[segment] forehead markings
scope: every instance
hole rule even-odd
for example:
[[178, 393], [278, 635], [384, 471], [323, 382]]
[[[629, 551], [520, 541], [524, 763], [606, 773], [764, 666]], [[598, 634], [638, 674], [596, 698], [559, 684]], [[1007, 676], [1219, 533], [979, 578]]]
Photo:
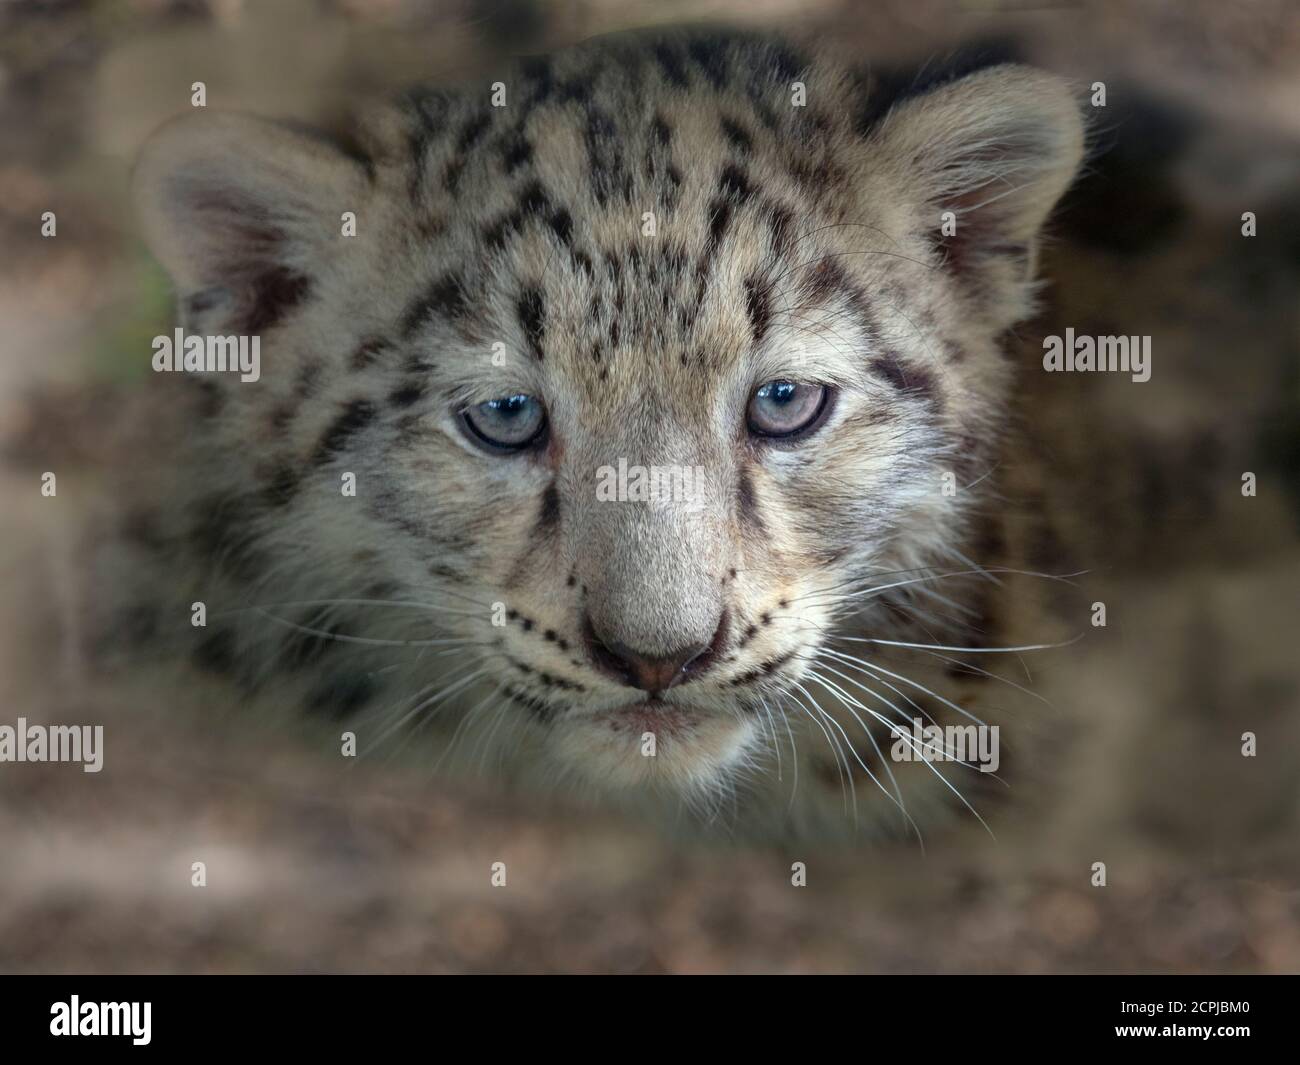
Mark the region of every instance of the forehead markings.
[[772, 284], [769, 278], [755, 277], [746, 278], [744, 283], [747, 312], [755, 345], [761, 343], [767, 334], [772, 315]]
[[[839, 300], [843, 305], [844, 313], [851, 314], [860, 326], [869, 344], [876, 348], [880, 347], [884, 333], [871, 311], [868, 298], [831, 254], [826, 254], [813, 262], [793, 268], [800, 274], [796, 292], [806, 310]], [[925, 400], [939, 410], [942, 399], [936, 378], [930, 370], [907, 359], [891, 347], [871, 354], [867, 364], [868, 371], [898, 394]]]
[[688, 48], [689, 55], [701, 69], [706, 78], [716, 90], [724, 89], [728, 77], [727, 62], [727, 45], [719, 38], [697, 38], [690, 41]]
[[714, 197], [707, 207], [708, 233], [696, 271], [697, 286], [694, 305], [698, 307], [703, 304], [714, 259], [730, 228], [735, 208], [745, 205], [753, 199], [754, 192], [744, 172], [734, 163], [728, 163], [722, 169]]
[[435, 280], [413, 301], [404, 314], [401, 325], [401, 333], [407, 339], [434, 319], [455, 320], [466, 314], [468, 304], [461, 275], [453, 271], [444, 274]]
[[678, 48], [674, 47], [667, 42], [659, 42], [652, 49], [653, 56], [667, 84], [677, 88], [687, 88], [689, 84], [685, 64]]
[[545, 335], [546, 323], [546, 315], [544, 299], [540, 288], [535, 285], [526, 285], [521, 289], [516, 304], [516, 313], [529, 351], [538, 362], [544, 359], [542, 344]]
[[534, 152], [532, 144], [524, 134], [523, 124], [521, 121], [515, 128], [504, 135], [498, 143], [503, 169], [508, 176], [513, 174], [522, 167], [531, 162]]
[[660, 109], [652, 119], [645, 160], [646, 176], [656, 190], [660, 206], [670, 209], [676, 206], [683, 180], [681, 172], [674, 163], [672, 157], [673, 128]]
[[455, 145], [455, 153], [446, 165], [443, 174], [443, 187], [454, 196], [459, 196], [460, 181], [469, 153], [483, 138], [493, 121], [493, 108], [482, 106], [461, 125]]
[[589, 101], [585, 104], [586, 118], [583, 134], [589, 165], [588, 175], [593, 194], [603, 208], [615, 195], [628, 203], [633, 198], [633, 182], [626, 166], [622, 138], [616, 123], [603, 111]]
[[[546, 60], [525, 64], [526, 94], [514, 125], [489, 142], [508, 174], [530, 166], [535, 172], [541, 160], [524, 132], [541, 104], [564, 105], [568, 115], [552, 111], [557, 120], [563, 117], [587, 152], [592, 195], [603, 205], [614, 194], [631, 192], [623, 154], [627, 139], [616, 137], [617, 127], [608, 114], [593, 105], [589, 82], [601, 72], [587, 69], [559, 81]], [[790, 249], [793, 212], [781, 203], [758, 195], [737, 160], [723, 166], [707, 218], [708, 238], [699, 266], [702, 295], [713, 256], [735, 227], [737, 207], [762, 198], [762, 216], [769, 226], [771, 247], [777, 256]], [[547, 225], [583, 269], [593, 273], [590, 256], [574, 248], [572, 216], [566, 207], [555, 207], [544, 185], [536, 178], [521, 188], [516, 206], [492, 223], [485, 234], [488, 245], [503, 246], [535, 216]], [[686, 45], [658, 46], [654, 56], [670, 83], [689, 85], [687, 57], [718, 90], [726, 87], [727, 46], [698, 40]], [[674, 130], [660, 108], [654, 112], [644, 135], [647, 174], [659, 176], [661, 197], [665, 180], [674, 192], [682, 178], [670, 162]], [[516, 299], [516, 314], [532, 355], [542, 359], [547, 311], [539, 287], [525, 286]], [[744, 304], [756, 342], [768, 334], [772, 315], [773, 285], [756, 272], [745, 280]], [[453, 317], [463, 311], [463, 299], [457, 285], [435, 282], [422, 302], [408, 313], [408, 326], [427, 316]], [[486, 139], [496, 116], [482, 105], [459, 123], [443, 123], [455, 133], [455, 151], [463, 157]], [[755, 136], [735, 112], [712, 117], [737, 156], [752, 155]], [[750, 74], [749, 96], [739, 107], [759, 103], [760, 75], [771, 77], [772, 62]], [[431, 108], [446, 111], [446, 101], [436, 96], [417, 108], [426, 125]], [[608, 325], [611, 346], [617, 348], [619, 321], [613, 316]], [[449, 164], [453, 186], [460, 171]], [[599, 348], [590, 348], [592, 361], [600, 360]], [[783, 55], [781, 62], [788, 66], [796, 60]], [[825, 132], [825, 122], [810, 122]], [[402, 390], [398, 402], [412, 395]]]
[[451, 98], [446, 92], [419, 87], [406, 96], [406, 109], [409, 119], [407, 142], [410, 155], [411, 167], [408, 183], [408, 195], [413, 204], [418, 207], [422, 206], [427, 160], [433, 145], [445, 135], [448, 113], [451, 107]]

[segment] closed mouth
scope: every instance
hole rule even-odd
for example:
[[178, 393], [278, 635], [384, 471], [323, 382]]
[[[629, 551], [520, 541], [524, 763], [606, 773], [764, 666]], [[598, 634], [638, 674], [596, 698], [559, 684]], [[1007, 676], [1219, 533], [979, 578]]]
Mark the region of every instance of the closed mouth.
[[634, 731], [662, 736], [688, 731], [698, 723], [700, 714], [696, 709], [678, 704], [670, 704], [654, 696], [601, 711], [598, 717], [616, 731]]

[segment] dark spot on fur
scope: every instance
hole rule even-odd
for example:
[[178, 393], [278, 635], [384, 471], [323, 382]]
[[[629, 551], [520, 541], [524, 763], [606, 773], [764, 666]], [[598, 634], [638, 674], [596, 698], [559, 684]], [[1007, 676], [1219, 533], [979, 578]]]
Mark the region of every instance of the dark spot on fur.
[[415, 381], [410, 381], [399, 386], [389, 393], [388, 400], [392, 406], [400, 408], [408, 407], [419, 401], [426, 393], [426, 387], [423, 382]]
[[936, 393], [936, 383], [933, 376], [928, 370], [904, 363], [898, 356], [892, 353], [877, 355], [870, 363], [871, 371], [886, 381], [898, 392], [917, 396], [927, 400], [934, 400]]
[[701, 38], [691, 42], [688, 47], [689, 55], [702, 69], [706, 77], [715, 89], [723, 89], [727, 76], [726, 55], [726, 45], [720, 38]]
[[353, 370], [362, 370], [376, 363], [392, 346], [384, 338], [372, 337], [365, 340], [360, 344], [353, 354], [350, 361]]
[[752, 194], [752, 189], [748, 178], [742, 169], [733, 164], [729, 164], [721, 171], [719, 186], [721, 192], [725, 197], [741, 200], [749, 198]]
[[251, 306], [241, 331], [250, 335], [259, 334], [275, 326], [290, 312], [306, 300], [312, 288], [311, 279], [284, 267], [279, 267], [262, 274], [253, 281]]
[[684, 61], [678, 52], [665, 43], [660, 43], [655, 45], [652, 51], [654, 57], [669, 84], [679, 88], [687, 88], [688, 82]]
[[584, 132], [584, 138], [589, 160], [589, 174], [594, 195], [601, 205], [607, 204], [612, 197], [620, 196], [625, 200], [631, 199], [632, 183], [624, 162], [622, 140], [617, 126], [609, 116], [595, 108], [589, 108]]
[[772, 64], [772, 70], [780, 81], [787, 82], [797, 78], [803, 69], [804, 61], [798, 54], [786, 46], [778, 43], [770, 46], [769, 53]]
[[516, 312], [530, 351], [534, 357], [540, 361], [544, 358], [542, 343], [545, 332], [545, 308], [541, 290], [534, 286], [529, 286], [521, 292], [516, 305]]
[[591, 99], [591, 84], [590, 79], [578, 76], [557, 84], [557, 101], [563, 103], [569, 102], [586, 103]]
[[263, 496], [268, 505], [275, 507], [287, 505], [296, 495], [300, 485], [300, 473], [286, 462], [283, 461], [276, 463], [267, 481]]
[[454, 320], [464, 315], [467, 305], [460, 276], [454, 273], [449, 273], [437, 279], [412, 303], [404, 314], [401, 328], [403, 335], [408, 337], [429, 321], [436, 318]]
[[467, 151], [480, 141], [491, 124], [491, 112], [485, 109], [467, 120], [460, 130], [456, 144], [457, 151], [462, 153]]
[[540, 181], [535, 180], [527, 184], [521, 192], [518, 202], [518, 210], [523, 217], [535, 214], [542, 214], [549, 210], [550, 198], [545, 188]]
[[547, 535], [554, 531], [558, 526], [561, 514], [561, 507], [559, 493], [553, 481], [544, 491], [542, 495], [541, 504], [535, 527], [536, 534], [540, 537]]
[[710, 206], [710, 214], [708, 247], [710, 251], [717, 248], [723, 238], [730, 223], [732, 208], [730, 202], [724, 199], [715, 199]]
[[506, 694], [511, 701], [525, 709], [542, 724], [548, 724], [554, 716], [556, 710], [538, 697], [512, 689], [507, 689]]
[[549, 226], [562, 243], [569, 244], [572, 230], [572, 218], [570, 212], [564, 208], [559, 208], [548, 220]]
[[772, 312], [771, 304], [772, 290], [770, 280], [751, 278], [744, 282], [746, 298], [746, 309], [755, 343], [761, 343], [767, 333], [770, 323]]
[[768, 207], [768, 219], [772, 235], [772, 243], [774, 251], [779, 255], [788, 254], [792, 247], [794, 216], [792, 211], [784, 205], [773, 203]]
[[443, 184], [446, 190], [454, 194], [458, 192], [460, 179], [465, 166], [465, 159], [457, 158], [448, 162], [443, 172]]
[[743, 154], [749, 153], [753, 147], [753, 139], [747, 130], [737, 121], [724, 116], [721, 121], [722, 128], [724, 135], [734, 148]]
[[765, 661], [759, 666], [731, 680], [731, 686], [739, 686], [761, 679], [774, 673], [795, 657], [796, 651], [792, 649], [775, 658]]
[[533, 159], [533, 146], [520, 134], [516, 133], [506, 143], [502, 151], [503, 164], [507, 174], [511, 174]]
[[356, 398], [344, 404], [342, 412], [324, 433], [317, 447], [314, 459], [317, 464], [326, 462], [346, 446], [351, 437], [371, 423], [376, 415], [376, 409], [372, 402], [363, 398]]
[[811, 305], [824, 302], [833, 296], [851, 291], [847, 277], [841, 265], [830, 257], [823, 257], [804, 273], [801, 286], [805, 298]]
[[409, 110], [413, 117], [412, 127], [408, 137], [408, 144], [411, 156], [411, 172], [408, 184], [408, 193], [413, 203], [418, 203], [422, 192], [427, 155], [430, 146], [443, 135], [446, 127], [446, 115], [450, 105], [450, 99], [447, 93], [421, 86], [408, 93], [406, 98]]

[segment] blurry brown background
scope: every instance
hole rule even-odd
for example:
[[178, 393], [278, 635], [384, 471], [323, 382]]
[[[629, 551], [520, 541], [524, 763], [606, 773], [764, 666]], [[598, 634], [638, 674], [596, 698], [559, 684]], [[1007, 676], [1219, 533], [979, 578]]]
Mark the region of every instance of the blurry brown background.
[[[712, 0], [701, 2], [355, 0], [0, 2], [0, 721], [109, 722], [105, 770], [0, 763], [0, 969], [8, 971], [1300, 971], [1300, 327], [1300, 15], [1291, 1], [1173, 3]], [[632, 823], [493, 794], [487, 782], [449, 788], [409, 762], [329, 760], [218, 705], [196, 714], [136, 677], [89, 671], [80, 633], [95, 586], [79, 544], [88, 516], [111, 501], [125, 455], [164, 437], [136, 403], [148, 383], [149, 338], [170, 328], [167, 284], [140, 245], [127, 199], [129, 165], [142, 140], [163, 118], [188, 108], [191, 82], [206, 81], [209, 105], [333, 123], [363, 96], [430, 77], [453, 79], [502, 54], [539, 51], [628, 26], [716, 19], [828, 37], [875, 63], [926, 57], [980, 41], [1109, 92], [1094, 118], [1095, 158], [1061, 212], [1043, 269], [1052, 282], [1042, 319], [1026, 326], [1027, 431], [1055, 473], [1047, 504], [1068, 515], [1074, 550], [1089, 568], [1078, 598], [1107, 601], [1110, 627], [1032, 665], [1063, 740], [1049, 793], [996, 811], [997, 843], [974, 831], [861, 853], [670, 842]], [[1152, 381], [1035, 373], [1038, 335], [1068, 325], [1083, 333], [1153, 335]], [[506, 859], [510, 886], [489, 888], [488, 867]], [[190, 888], [190, 862], [207, 861], [209, 887]], [[59, 497], [41, 498], [39, 475], [58, 471]], [[58, 238], [40, 238], [40, 214], [57, 211]], [[808, 862], [809, 887], [790, 887], [793, 860]], [[1240, 236], [1241, 211], [1257, 212], [1259, 237]], [[1090, 864], [1107, 862], [1109, 886], [1089, 886]], [[1259, 757], [1241, 757], [1240, 734], [1258, 733]], [[1241, 498], [1240, 474], [1258, 474], [1259, 496]]]

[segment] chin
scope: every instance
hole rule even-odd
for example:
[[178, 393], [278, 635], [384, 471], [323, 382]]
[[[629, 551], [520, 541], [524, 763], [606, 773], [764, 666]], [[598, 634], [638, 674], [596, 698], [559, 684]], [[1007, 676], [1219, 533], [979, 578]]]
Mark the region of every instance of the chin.
[[676, 704], [644, 702], [595, 711], [576, 711], [555, 722], [549, 740], [551, 753], [564, 769], [590, 784], [621, 792], [641, 790], [665, 791], [688, 795], [715, 791], [751, 760], [759, 745], [757, 724], [732, 712]]

